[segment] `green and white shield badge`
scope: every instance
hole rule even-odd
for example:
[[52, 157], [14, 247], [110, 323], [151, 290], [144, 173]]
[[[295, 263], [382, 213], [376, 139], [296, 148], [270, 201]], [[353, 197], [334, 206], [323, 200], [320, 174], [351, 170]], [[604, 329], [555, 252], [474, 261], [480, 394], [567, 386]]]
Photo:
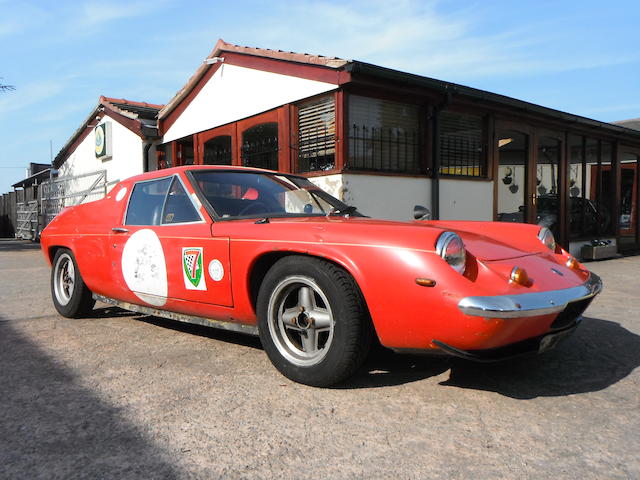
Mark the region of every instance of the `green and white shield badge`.
[[205, 276], [203, 273], [203, 247], [188, 247], [182, 249], [183, 276], [184, 280], [185, 288], [191, 290], [206, 290], [206, 283]]

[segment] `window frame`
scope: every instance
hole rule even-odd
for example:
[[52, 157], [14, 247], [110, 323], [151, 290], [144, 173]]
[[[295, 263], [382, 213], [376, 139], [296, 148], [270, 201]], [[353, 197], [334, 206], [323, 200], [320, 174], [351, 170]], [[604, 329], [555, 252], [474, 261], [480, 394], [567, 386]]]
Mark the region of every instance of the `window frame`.
[[[122, 220], [122, 226], [139, 227], [153, 227], [176, 226], [206, 223], [206, 219], [203, 216], [200, 210], [189, 193], [184, 182], [178, 173], [165, 176], [134, 182], [131, 188], [131, 192], [128, 197], [127, 203]], [[200, 219], [196, 221], [186, 222], [164, 223], [162, 221], [158, 224], [147, 224], [143, 225], [126, 223], [128, 214], [131, 204], [132, 197], [136, 186], [139, 184], [161, 181], [162, 180], [171, 179], [162, 203], [161, 214], [161, 220], [163, 216], [168, 196], [172, 186], [176, 178], [177, 178], [195, 211]], [[197, 196], [198, 195], [197, 191], [194, 187]]]
[[[440, 179], [453, 179], [477, 181], [493, 181], [493, 163], [491, 160], [491, 149], [496, 147], [491, 145], [490, 137], [489, 133], [493, 127], [492, 137], [496, 130], [495, 126], [490, 127], [490, 115], [486, 112], [453, 106], [448, 106], [447, 108], [437, 113], [437, 117], [438, 130], [434, 136], [433, 141], [437, 146], [439, 158], [438, 161], [438, 172], [433, 171], [433, 176], [437, 175]], [[442, 163], [441, 132], [441, 122], [440, 115], [444, 112], [448, 112], [460, 115], [466, 115], [479, 117], [481, 121], [481, 132], [480, 136], [482, 152], [481, 150], [480, 167], [484, 164], [485, 175], [479, 175], [457, 174], [443, 173], [439, 171], [443, 166]], [[431, 165], [432, 170], [434, 165]], [[463, 168], [469, 168], [468, 166]]]
[[[320, 94], [305, 98], [297, 102], [292, 105], [291, 117], [290, 121], [292, 138], [295, 138], [291, 161], [291, 173], [302, 176], [306, 178], [311, 177], [340, 173], [343, 169], [344, 161], [341, 157], [342, 153], [340, 149], [341, 143], [342, 131], [344, 122], [342, 116], [346, 114], [341, 104], [342, 99], [346, 98], [340, 90], [325, 92]], [[300, 106], [320, 99], [324, 97], [330, 97], [333, 99], [334, 115], [334, 167], [329, 170], [318, 170], [300, 171], [300, 146], [299, 144], [300, 134], [299, 116]]]
[[[251, 174], [274, 175], [274, 174], [266, 172], [248, 170], [244, 172], [231, 168], [228, 169], [220, 168], [205, 169], [189, 170], [185, 172], [188, 179], [194, 187], [194, 191], [197, 197], [202, 204], [214, 223], [219, 222], [252, 220], [259, 217], [241, 216], [223, 217], [218, 214], [208, 200], [198, 185], [193, 173], [196, 172], [200, 173], [213, 171], [217, 173], [227, 173], [225, 172]], [[298, 179], [308, 181], [308, 177], [298, 174], [282, 172], [277, 172], [277, 175], [283, 176], [289, 178]], [[270, 215], [269, 218], [292, 218], [308, 216], [309, 215], [290, 215], [282, 216]], [[348, 205], [320, 189], [321, 191], [335, 199], [342, 206], [347, 207]], [[326, 216], [318, 214], [317, 217]]]
[[[428, 106], [422, 97], [395, 95], [384, 92], [365, 90], [345, 90], [343, 97], [343, 103], [341, 115], [343, 116], [344, 127], [342, 128], [344, 139], [341, 149], [344, 158], [341, 159], [339, 171], [330, 173], [341, 173], [369, 175], [400, 176], [409, 177], [430, 177], [430, 160], [426, 151], [430, 133], [426, 130], [429, 123], [427, 114]], [[350, 161], [351, 126], [349, 107], [349, 100], [351, 96], [357, 96], [379, 101], [383, 101], [414, 106], [417, 110], [417, 161], [418, 171], [403, 171], [367, 169], [351, 166]]]

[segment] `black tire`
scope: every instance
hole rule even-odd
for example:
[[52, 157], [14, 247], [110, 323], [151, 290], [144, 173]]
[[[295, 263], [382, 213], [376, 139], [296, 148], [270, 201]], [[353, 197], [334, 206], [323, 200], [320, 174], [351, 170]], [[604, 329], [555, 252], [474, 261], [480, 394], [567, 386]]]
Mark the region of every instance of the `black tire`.
[[330, 386], [348, 378], [363, 364], [370, 348], [373, 333], [369, 316], [361, 292], [352, 277], [340, 267], [318, 258], [294, 255], [283, 258], [274, 264], [267, 273], [260, 287], [257, 303], [259, 334], [264, 349], [273, 365], [287, 378], [303, 384], [320, 387]]
[[92, 293], [85, 284], [80, 274], [79, 268], [71, 251], [67, 249], [58, 249], [54, 257], [51, 273], [51, 292], [54, 305], [56, 309], [62, 316], [70, 318], [79, 318], [85, 316], [90, 313], [96, 301], [92, 298]]

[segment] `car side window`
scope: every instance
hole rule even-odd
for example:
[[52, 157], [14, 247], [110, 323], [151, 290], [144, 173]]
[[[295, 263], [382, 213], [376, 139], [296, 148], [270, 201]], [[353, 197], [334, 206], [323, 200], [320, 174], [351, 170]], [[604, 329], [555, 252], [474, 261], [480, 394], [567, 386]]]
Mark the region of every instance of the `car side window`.
[[171, 183], [172, 177], [136, 183], [131, 194], [127, 211], [125, 222], [126, 225], [158, 225], [161, 223], [163, 204]]
[[162, 223], [167, 224], [193, 222], [202, 220], [190, 199], [184, 188], [178, 178], [174, 176], [165, 204], [164, 211], [162, 217]]

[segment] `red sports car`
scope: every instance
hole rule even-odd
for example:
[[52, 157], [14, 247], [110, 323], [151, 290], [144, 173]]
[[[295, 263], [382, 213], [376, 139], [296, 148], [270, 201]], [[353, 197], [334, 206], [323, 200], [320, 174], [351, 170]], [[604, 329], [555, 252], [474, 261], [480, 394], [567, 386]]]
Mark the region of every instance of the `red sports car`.
[[441, 353], [482, 361], [498, 360], [526, 352], [547, 350], [578, 327], [582, 313], [602, 287], [601, 281], [555, 243], [550, 230], [535, 225], [464, 221], [431, 221], [395, 222], [369, 219], [299, 176], [249, 168], [214, 166], [190, 166], [152, 172], [121, 181], [101, 200], [66, 209], [41, 233], [42, 250], [52, 266], [51, 285], [53, 301], [59, 313], [68, 317], [83, 316], [100, 300], [137, 312], [259, 335], [265, 351], [276, 368], [293, 381], [325, 387], [347, 378], [363, 363], [373, 339], [394, 350]]

